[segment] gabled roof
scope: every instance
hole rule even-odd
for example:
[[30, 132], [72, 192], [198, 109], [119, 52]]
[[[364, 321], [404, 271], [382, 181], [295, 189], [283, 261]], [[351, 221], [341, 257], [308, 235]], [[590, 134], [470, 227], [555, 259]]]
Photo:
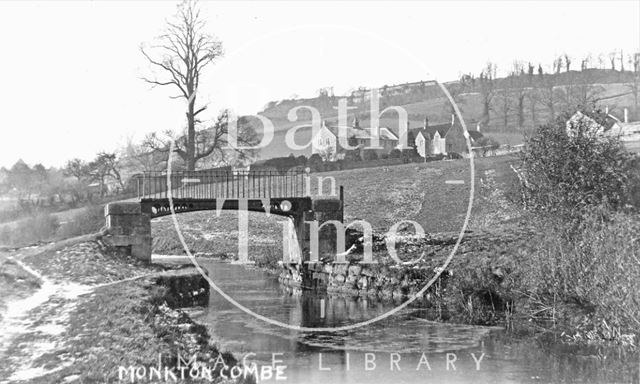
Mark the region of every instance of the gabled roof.
[[447, 134], [451, 127], [451, 124], [447, 123], [446, 124], [430, 125], [426, 127], [417, 128], [410, 130], [417, 136], [420, 132], [425, 138], [433, 139], [437, 131], [441, 138], [444, 138]]
[[580, 122], [585, 123], [589, 129], [599, 133], [607, 134], [610, 129], [615, 125], [621, 123], [618, 119], [611, 115], [607, 114], [604, 121], [604, 125], [599, 123], [592, 117], [580, 111], [575, 112], [566, 123], [566, 129], [569, 134], [573, 128], [573, 124], [576, 124]]
[[480, 132], [476, 130], [469, 130], [468, 132], [471, 139], [475, 141], [476, 141], [482, 138], [483, 136], [484, 135]]

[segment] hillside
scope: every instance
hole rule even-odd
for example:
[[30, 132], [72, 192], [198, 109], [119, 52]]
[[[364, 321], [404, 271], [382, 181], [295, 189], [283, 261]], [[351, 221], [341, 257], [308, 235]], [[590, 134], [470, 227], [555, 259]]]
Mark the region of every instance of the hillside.
[[[624, 108], [629, 109], [630, 120], [638, 119], [633, 91], [634, 73], [597, 69], [588, 69], [584, 71], [573, 71], [543, 76], [523, 74], [519, 76], [493, 79], [489, 122], [481, 127], [482, 132], [503, 144], [513, 145], [521, 143], [525, 134], [535, 126], [543, 123], [549, 119], [551, 105], [556, 114], [584, 99], [594, 100], [602, 107], [609, 107], [609, 112], [622, 118]], [[381, 87], [380, 111], [389, 106], [400, 106], [408, 112], [410, 127], [422, 127], [426, 116], [432, 124], [448, 122], [451, 117], [451, 106], [437, 85], [425, 81], [398, 85]], [[289, 155], [310, 155], [310, 149], [294, 151], [287, 147], [284, 140], [286, 131], [297, 126], [311, 123], [309, 111], [303, 109], [298, 111], [298, 121], [290, 122], [286, 115], [293, 107], [308, 106], [315, 107], [329, 124], [337, 124], [337, 105], [340, 97], [323, 94], [315, 98], [288, 100], [268, 103], [266, 108], [258, 114], [269, 118], [274, 124], [276, 131], [273, 142], [259, 154], [261, 159]], [[455, 99], [469, 128], [474, 129], [483, 116], [483, 89], [476, 83], [449, 82], [445, 84]], [[349, 112], [349, 122], [356, 114], [364, 127], [369, 124], [369, 103], [365, 98], [365, 90], [359, 90], [346, 97], [350, 107], [357, 107]], [[398, 132], [397, 114], [389, 111], [380, 120], [380, 124]], [[308, 143], [311, 137], [311, 129], [303, 128], [296, 132], [295, 140], [298, 145]], [[519, 117], [518, 108], [520, 98], [522, 102], [522, 113]]]

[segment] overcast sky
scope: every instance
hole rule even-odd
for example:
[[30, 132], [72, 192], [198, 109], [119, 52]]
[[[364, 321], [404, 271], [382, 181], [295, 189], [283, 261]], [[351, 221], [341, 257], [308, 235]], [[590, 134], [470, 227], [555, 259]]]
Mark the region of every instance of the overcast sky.
[[[443, 81], [454, 80], [462, 73], [477, 72], [488, 60], [497, 63], [499, 71], [507, 71], [515, 59], [549, 65], [563, 51], [574, 57], [574, 67], [579, 66], [579, 57], [622, 49], [626, 53], [640, 50], [640, 1], [592, 1], [486, 2], [476, 1], [426, 2], [227, 2], [203, 2], [202, 7], [210, 32], [222, 40], [227, 54], [206, 72], [200, 91], [200, 100], [210, 102], [209, 119], [221, 108], [230, 107], [243, 114], [254, 114], [269, 101], [295, 96], [314, 97], [319, 87], [334, 86], [337, 95], [359, 86], [375, 86], [431, 79]], [[162, 31], [165, 20], [175, 13], [176, 2], [59, 2], [45, 2], [0, 2], [0, 75], [0, 125], [3, 147], [0, 151], [0, 166], [10, 166], [20, 157], [30, 164], [42, 163], [48, 166], [59, 166], [72, 157], [90, 159], [100, 150], [111, 151], [128, 139], [139, 140], [149, 131], [177, 130], [184, 125], [183, 101], [169, 99], [170, 89], [152, 89], [138, 78], [152, 73], [139, 51], [140, 43], [149, 42]]]

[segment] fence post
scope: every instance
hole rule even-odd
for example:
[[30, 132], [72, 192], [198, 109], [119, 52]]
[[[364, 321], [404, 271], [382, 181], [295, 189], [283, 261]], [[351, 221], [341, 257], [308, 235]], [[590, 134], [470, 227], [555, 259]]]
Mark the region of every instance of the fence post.
[[344, 222], [344, 189], [342, 185], [340, 185], [339, 190], [339, 196], [341, 204], [341, 222], [345, 223]]

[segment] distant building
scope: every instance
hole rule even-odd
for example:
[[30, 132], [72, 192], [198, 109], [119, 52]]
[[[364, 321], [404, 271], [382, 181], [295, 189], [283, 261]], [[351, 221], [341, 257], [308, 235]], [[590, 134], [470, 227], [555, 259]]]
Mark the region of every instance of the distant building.
[[588, 128], [595, 134], [601, 135], [604, 137], [616, 137], [624, 144], [626, 148], [636, 151], [640, 151], [640, 121], [628, 122], [628, 112], [625, 108], [622, 121], [611, 114], [607, 114], [604, 124], [601, 124], [591, 117], [579, 111], [574, 114], [567, 122], [566, 127], [568, 136], [574, 134], [573, 130], [576, 123], [580, 121], [586, 122]]
[[[363, 149], [372, 147], [374, 137], [372, 133], [372, 128], [361, 128], [356, 117], [352, 125], [344, 127], [338, 126], [328, 126], [323, 122], [321, 128], [312, 140], [312, 154], [327, 155], [333, 160], [343, 158], [345, 149], [340, 144], [340, 134], [344, 135], [349, 145]], [[380, 127], [379, 132], [378, 149], [374, 149], [378, 154], [389, 153], [398, 146], [399, 141], [398, 137], [388, 127]]]
[[[428, 118], [425, 118], [424, 126], [416, 129], [410, 130], [410, 137], [414, 137], [414, 144], [419, 155], [422, 157], [437, 155], [445, 155], [449, 153], [454, 153], [463, 154], [468, 153], [467, 143], [464, 134], [464, 130], [453, 114], [450, 123], [430, 125]], [[480, 139], [484, 136], [478, 131], [468, 130], [472, 144]]]

